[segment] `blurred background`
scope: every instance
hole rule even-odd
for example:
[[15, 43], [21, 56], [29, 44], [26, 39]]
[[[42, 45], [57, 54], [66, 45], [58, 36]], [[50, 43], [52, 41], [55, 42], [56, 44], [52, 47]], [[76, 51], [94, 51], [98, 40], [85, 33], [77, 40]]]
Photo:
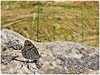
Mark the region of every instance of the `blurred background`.
[[1, 1], [1, 21], [2, 27], [6, 28], [11, 29], [32, 40], [36, 41], [37, 39], [41, 42], [61, 41], [72, 41], [82, 43], [87, 45], [92, 46], [98, 47], [99, 45], [99, 1], [64, 1], [60, 2], [54, 1]]

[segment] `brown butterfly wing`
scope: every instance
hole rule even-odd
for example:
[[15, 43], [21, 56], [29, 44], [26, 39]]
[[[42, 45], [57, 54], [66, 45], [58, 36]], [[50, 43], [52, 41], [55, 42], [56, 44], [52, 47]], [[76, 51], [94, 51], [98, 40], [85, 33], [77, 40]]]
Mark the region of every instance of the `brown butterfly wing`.
[[[22, 52], [23, 56], [27, 59], [39, 59], [40, 57], [39, 53], [36, 47], [28, 40], [26, 40], [24, 44], [24, 50]], [[25, 50], [26, 53], [24, 53]]]

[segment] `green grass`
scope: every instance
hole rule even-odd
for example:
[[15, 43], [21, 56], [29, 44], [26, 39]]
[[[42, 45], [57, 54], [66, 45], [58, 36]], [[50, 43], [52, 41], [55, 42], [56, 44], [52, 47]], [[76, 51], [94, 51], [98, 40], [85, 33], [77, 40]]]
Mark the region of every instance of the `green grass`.
[[[99, 45], [99, 40], [98, 42], [99, 36], [99, 2], [93, 1], [95, 2], [90, 1], [84, 2], [85, 1], [81, 2], [61, 2], [47, 1], [43, 1], [41, 2], [40, 3], [39, 21], [39, 26], [38, 39], [42, 42], [47, 42], [60, 40], [67, 41], [73, 41], [85, 44], [98, 47]], [[15, 31], [28, 38], [36, 41], [37, 39], [37, 22], [38, 6], [38, 2], [36, 1], [16, 1], [2, 1], [1, 4], [1, 22], [3, 27], [12, 29]]]

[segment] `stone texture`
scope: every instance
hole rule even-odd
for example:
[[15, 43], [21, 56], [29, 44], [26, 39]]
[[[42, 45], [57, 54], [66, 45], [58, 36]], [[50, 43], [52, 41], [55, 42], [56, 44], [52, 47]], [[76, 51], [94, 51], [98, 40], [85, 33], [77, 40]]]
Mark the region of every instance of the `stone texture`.
[[[9, 60], [4, 61], [5, 60], [3, 59], [4, 57], [1, 57], [2, 61], [3, 60], [2, 64], [1, 62], [1, 69], [2, 73], [7, 74], [34, 74], [32, 73], [41, 74], [98, 74], [99, 70], [99, 49], [94, 47], [90, 46], [83, 45], [79, 43], [68, 41], [60, 41], [44, 43], [35, 42], [31, 40], [34, 45], [35, 45], [39, 52], [41, 56], [41, 59], [40, 57], [39, 61], [42, 66], [40, 69], [37, 69], [35, 63], [28, 63], [29, 67], [29, 69], [27, 68], [27, 64], [26, 66], [23, 62], [20, 62], [27, 59], [23, 58], [22, 53], [21, 55], [21, 50], [14, 50], [11, 48], [6, 48], [8, 49], [3, 52], [2, 50], [1, 53], [2, 55], [8, 55], [10, 58], [14, 56], [18, 56], [20, 57], [16, 58], [18, 60], [13, 59], [9, 59], [10, 62], [7, 61]], [[6, 43], [9, 41], [7, 40], [12, 40], [14, 41], [19, 40], [19, 43], [23, 45], [25, 40], [28, 39], [21, 35], [11, 30], [6, 29], [2, 29], [2, 35], [1, 33], [2, 38], [1, 41], [1, 45], [2, 49], [8, 45], [4, 43]], [[3, 62], [6, 62], [8, 64], [4, 64]], [[22, 64], [23, 66], [21, 69]], [[8, 38], [9, 36], [9, 39]], [[19, 61], [20, 60], [22, 61]], [[6, 57], [7, 58], [7, 56]]]

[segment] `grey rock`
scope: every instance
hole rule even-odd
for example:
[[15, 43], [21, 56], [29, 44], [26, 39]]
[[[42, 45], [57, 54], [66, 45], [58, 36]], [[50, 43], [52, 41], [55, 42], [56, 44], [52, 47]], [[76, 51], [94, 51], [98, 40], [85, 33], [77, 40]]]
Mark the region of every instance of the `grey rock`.
[[[21, 61], [25, 61], [26, 59], [22, 56], [21, 51], [22, 50], [15, 50], [12, 48], [7, 48], [7, 44], [10, 39], [10, 41], [14, 41], [18, 40], [20, 42], [17, 42], [23, 46], [24, 45], [24, 41], [28, 38], [26, 38], [19, 34], [9, 29], [4, 29], [3, 27], [1, 37], [2, 35], [1, 42], [1, 48], [3, 49], [5, 46], [7, 49], [7, 50], [3, 52], [2, 50], [1, 53], [3, 55], [7, 55], [12, 57], [13, 56], [17, 55], [20, 57], [16, 58], [18, 60], [12, 60], [12, 58], [8, 59], [10, 57], [4, 56], [1, 57], [3, 63], [5, 59], [8, 64], [4, 65], [6, 64], [1, 63], [1, 70], [3, 74], [34, 74], [32, 73], [39, 74], [98, 74], [99, 72], [99, 49], [95, 47], [83, 45], [79, 43], [68, 41], [58, 41], [54, 42], [42, 43], [36, 42], [29, 39], [36, 47], [41, 55], [41, 57], [38, 64], [42, 65], [43, 66], [39, 69], [35, 66], [37, 66], [34, 62], [32, 63], [28, 63], [27, 65], [22, 62]], [[22, 64], [23, 66], [21, 69]], [[18, 61], [19, 59], [20, 61]], [[28, 68], [27, 66], [28, 64]], [[6, 60], [7, 59], [9, 60]]]

